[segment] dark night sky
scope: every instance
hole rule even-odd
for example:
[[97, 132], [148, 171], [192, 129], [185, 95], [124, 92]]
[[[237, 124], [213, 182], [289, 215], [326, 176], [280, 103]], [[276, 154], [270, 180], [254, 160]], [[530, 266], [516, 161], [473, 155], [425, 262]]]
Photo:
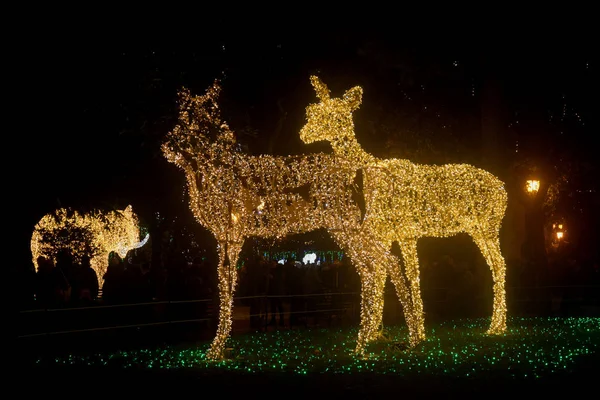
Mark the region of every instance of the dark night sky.
[[[387, 111], [396, 106], [394, 100], [403, 87], [413, 90], [423, 78], [430, 85], [445, 84], [430, 77], [440, 69], [461, 70], [452, 82], [479, 82], [481, 75], [477, 65], [483, 55], [491, 56], [510, 88], [512, 100], [521, 99], [526, 103], [547, 101], [554, 87], [569, 89], [573, 96], [569, 98], [588, 119], [588, 126], [593, 126], [590, 93], [591, 71], [598, 69], [589, 36], [546, 35], [544, 30], [533, 35], [504, 37], [497, 48], [492, 42], [479, 43], [446, 37], [441, 31], [436, 40], [423, 41], [402, 33], [363, 31], [329, 34], [314, 32], [301, 39], [292, 34], [247, 31], [242, 35], [223, 30], [212, 32], [204, 30], [198, 37], [176, 45], [165, 39], [158, 41], [128, 37], [107, 40], [84, 32], [43, 36], [28, 52], [31, 63], [27, 71], [34, 101], [29, 112], [28, 131], [35, 131], [34, 135], [25, 134], [19, 138], [28, 149], [32, 178], [23, 190], [25, 219], [19, 222], [20, 254], [26, 254], [33, 225], [45, 214], [61, 206], [84, 207], [126, 206], [129, 202], [139, 209], [142, 201], [157, 209], [181, 202], [183, 179], [179, 172], [161, 158], [158, 148], [161, 137], [172, 127], [176, 113], [176, 91], [183, 85], [200, 94], [215, 78], [223, 77], [224, 116], [237, 131], [248, 125], [259, 131], [259, 138], [251, 144], [254, 152], [264, 152], [279, 119], [278, 100], [288, 114], [282, 132], [273, 151], [280, 154], [305, 151], [296, 136], [304, 117], [304, 107], [314, 100], [309, 74], [320, 74], [336, 96], [357, 83], [365, 88], [363, 103], [379, 104]], [[437, 101], [447, 102], [449, 111], [452, 98]], [[357, 118], [366, 117], [357, 112]]]

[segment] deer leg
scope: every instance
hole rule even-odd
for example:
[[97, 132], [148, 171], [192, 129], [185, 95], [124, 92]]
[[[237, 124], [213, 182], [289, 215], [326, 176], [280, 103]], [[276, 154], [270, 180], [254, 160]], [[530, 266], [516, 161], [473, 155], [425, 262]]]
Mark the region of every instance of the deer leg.
[[356, 349], [356, 354], [362, 354], [369, 342], [377, 339], [378, 333], [378, 329], [382, 321], [383, 303], [383, 292], [386, 276], [385, 271], [381, 266], [373, 264], [367, 264], [357, 261], [356, 265], [358, 269], [361, 282], [361, 320]]
[[506, 328], [506, 301], [505, 282], [506, 268], [505, 261], [500, 249], [500, 244], [497, 236], [493, 238], [485, 238], [475, 239], [475, 242], [479, 248], [492, 272], [494, 284], [493, 288], [494, 292], [493, 311], [491, 323], [487, 333], [490, 334], [501, 334], [505, 332]]
[[383, 258], [377, 255], [381, 253], [378, 248], [371, 243], [365, 243], [365, 235], [362, 233], [353, 233], [332, 231], [331, 233], [336, 241], [349, 255], [359, 275], [361, 282], [361, 316], [360, 327], [358, 335], [357, 346], [355, 350], [356, 354], [362, 354], [369, 342], [376, 339], [378, 334], [378, 329], [381, 323], [383, 308], [383, 292], [386, 276], [386, 272], [384, 268]]
[[219, 247], [218, 285], [220, 301], [219, 314], [219, 320], [216, 335], [205, 357], [210, 360], [217, 360], [222, 359], [224, 347], [231, 331], [232, 323], [233, 297], [237, 280], [237, 271], [236, 266], [242, 244], [232, 243], [225, 244], [220, 242]]
[[417, 332], [417, 327], [410, 295], [405, 278], [402, 274], [398, 261], [393, 255], [389, 254], [386, 258], [386, 268], [391, 280], [395, 287], [396, 292], [401, 304], [409, 332], [409, 342], [412, 347], [419, 343]]
[[410, 284], [410, 292], [412, 300], [412, 306], [413, 316], [412, 320], [407, 321], [411, 335], [410, 342], [415, 344], [425, 339], [424, 317], [423, 304], [420, 291], [420, 276], [417, 249], [417, 239], [409, 239], [411, 240], [400, 241], [399, 243], [406, 270], [406, 275]]

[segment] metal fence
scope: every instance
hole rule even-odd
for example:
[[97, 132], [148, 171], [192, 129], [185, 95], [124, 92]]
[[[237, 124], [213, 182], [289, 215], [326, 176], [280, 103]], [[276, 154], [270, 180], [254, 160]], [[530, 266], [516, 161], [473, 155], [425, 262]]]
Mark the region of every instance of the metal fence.
[[[89, 306], [22, 310], [19, 314], [19, 329], [18, 338], [32, 338], [51, 335], [71, 334], [89, 332], [181, 324], [194, 324], [197, 328], [210, 330], [217, 324], [218, 312], [218, 299], [196, 299], [192, 300], [174, 300], [146, 302], [142, 303], [105, 305], [100, 302]], [[234, 301], [234, 330], [266, 329], [270, 324], [273, 315], [277, 326], [281, 323], [281, 315], [287, 327], [292, 320], [296, 326], [320, 324], [337, 319], [353, 320], [358, 315], [359, 293], [320, 293], [311, 295], [279, 296], [258, 296], [236, 297]], [[278, 298], [282, 306], [275, 315], [271, 311], [272, 305]]]
[[[29, 339], [60, 335], [69, 335], [93, 332], [97, 333], [129, 329], [139, 330], [154, 327], [167, 327], [171, 331], [178, 331], [214, 333], [218, 315], [218, 299], [208, 299], [157, 301], [129, 304], [104, 304], [100, 301], [88, 306], [21, 310], [19, 314], [18, 339]], [[278, 326], [283, 323], [286, 327], [349, 325], [357, 324], [360, 316], [360, 292], [326, 292], [307, 295], [261, 296], [235, 297], [234, 302], [233, 325], [234, 331], [266, 330], [274, 324]], [[541, 287], [507, 287], [507, 302], [511, 315], [529, 316], [560, 315], [571, 316], [575, 315], [600, 316], [600, 286], [545, 286]], [[492, 302], [491, 294], [482, 296], [464, 294], [448, 288], [423, 289], [423, 298], [428, 319], [489, 316]], [[384, 322], [391, 324], [403, 322], [402, 308], [392, 290], [388, 290], [385, 295]], [[279, 300], [281, 307], [272, 312]]]

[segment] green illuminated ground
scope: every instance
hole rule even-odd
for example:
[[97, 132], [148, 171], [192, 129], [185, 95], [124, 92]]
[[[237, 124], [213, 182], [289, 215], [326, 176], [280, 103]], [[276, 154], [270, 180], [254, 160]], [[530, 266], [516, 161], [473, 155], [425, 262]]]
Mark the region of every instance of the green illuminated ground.
[[[205, 361], [206, 342], [189, 348], [167, 347], [89, 356], [70, 356], [53, 359], [52, 364], [66, 365], [117, 366], [125, 368], [171, 369], [232, 370], [248, 372], [343, 373], [371, 372], [406, 376], [430, 374], [461, 377], [471, 377], [488, 372], [502, 371], [516, 377], [542, 377], [557, 372], [567, 372], [574, 366], [578, 356], [596, 353], [600, 346], [600, 318], [510, 318], [507, 333], [502, 336], [489, 336], [484, 333], [489, 323], [489, 319], [459, 320], [428, 327], [428, 341], [411, 350], [404, 350], [402, 344], [407, 337], [406, 327], [386, 327], [385, 339], [371, 345], [368, 356], [364, 359], [352, 356], [357, 330], [352, 329], [282, 330], [266, 333], [255, 333], [230, 339], [231, 359], [217, 363]], [[47, 360], [37, 360], [41, 364], [46, 364]]]

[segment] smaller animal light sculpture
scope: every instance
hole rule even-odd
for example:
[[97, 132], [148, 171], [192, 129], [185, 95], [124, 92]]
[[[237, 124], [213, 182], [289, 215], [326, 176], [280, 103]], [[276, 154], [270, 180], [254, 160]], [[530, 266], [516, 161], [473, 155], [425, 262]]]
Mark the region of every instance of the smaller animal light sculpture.
[[363, 189], [366, 209], [363, 221], [363, 229], [375, 236], [385, 249], [390, 249], [394, 240], [399, 242], [410, 287], [414, 315], [416, 319], [416, 333], [422, 340], [425, 336], [417, 251], [417, 239], [424, 237], [448, 237], [463, 232], [471, 236], [483, 255], [492, 272], [494, 287], [493, 316], [488, 333], [497, 334], [504, 332], [506, 328], [505, 279], [505, 262], [500, 249], [499, 232], [507, 205], [507, 195], [503, 182], [488, 172], [466, 164], [420, 165], [405, 159], [380, 159], [366, 152], [358, 142], [355, 136], [352, 114], [359, 106], [362, 100], [362, 88], [357, 86], [345, 92], [342, 98], [331, 98], [329, 88], [314, 76], [310, 79], [320, 101], [307, 107], [307, 122], [299, 134], [304, 143], [328, 140], [335, 154], [348, 160], [363, 171]]
[[110, 253], [115, 252], [124, 259], [129, 251], [143, 246], [150, 239], [148, 234], [140, 242], [140, 232], [137, 215], [133, 212], [130, 204], [125, 209], [107, 212], [95, 211], [88, 214], [82, 214], [62, 208], [44, 216], [36, 225], [33, 232], [31, 242], [31, 249], [34, 265], [37, 271], [38, 265], [37, 260], [41, 256], [55, 261], [57, 253], [62, 249], [68, 248], [71, 252], [75, 262], [80, 262], [83, 255], [90, 255], [90, 264], [97, 274], [100, 286], [108, 266]]
[[315, 264], [316, 262], [317, 257], [315, 253], [307, 253], [303, 258], [303, 260], [302, 260], [304, 264]]

